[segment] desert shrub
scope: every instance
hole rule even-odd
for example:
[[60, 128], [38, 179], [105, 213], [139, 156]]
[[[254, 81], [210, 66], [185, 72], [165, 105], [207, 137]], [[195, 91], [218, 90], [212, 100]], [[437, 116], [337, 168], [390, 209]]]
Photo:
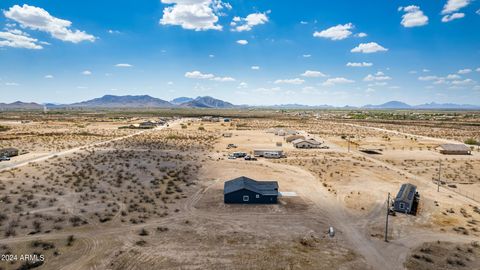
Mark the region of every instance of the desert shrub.
[[473, 138], [469, 138], [465, 140], [464, 143], [470, 145], [480, 145], [480, 142], [477, 141]]

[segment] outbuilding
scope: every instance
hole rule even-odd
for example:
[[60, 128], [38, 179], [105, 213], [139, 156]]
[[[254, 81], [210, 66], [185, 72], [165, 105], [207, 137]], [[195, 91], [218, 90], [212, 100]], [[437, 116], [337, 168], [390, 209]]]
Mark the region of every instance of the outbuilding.
[[15, 148], [2, 148], [4, 149], [0, 149], [0, 157], [9, 157], [18, 156], [19, 152], [19, 150]]
[[394, 210], [397, 212], [409, 214], [415, 214], [417, 209], [418, 201], [419, 196], [416, 190], [417, 187], [415, 185], [408, 183], [404, 183], [401, 187], [395, 199], [394, 204]]
[[309, 139], [299, 139], [292, 141], [292, 144], [297, 148], [318, 148], [320, 147], [322, 143], [315, 140], [316, 139], [311, 138]]
[[273, 156], [284, 157], [284, 155], [283, 150], [279, 149], [255, 149], [257, 150], [253, 150], [255, 158], [256, 157], [267, 157]]
[[293, 140], [301, 139], [305, 139], [305, 136], [299, 135], [292, 135], [290, 136], [285, 139], [287, 143], [288, 142], [289, 143], [295, 141]]
[[278, 195], [278, 181], [257, 181], [247, 177], [243, 176], [224, 182], [224, 202], [230, 204], [273, 204], [277, 203]]
[[441, 154], [450, 155], [470, 155], [471, 153], [471, 148], [464, 144], [441, 144], [443, 145], [439, 145], [437, 148]]

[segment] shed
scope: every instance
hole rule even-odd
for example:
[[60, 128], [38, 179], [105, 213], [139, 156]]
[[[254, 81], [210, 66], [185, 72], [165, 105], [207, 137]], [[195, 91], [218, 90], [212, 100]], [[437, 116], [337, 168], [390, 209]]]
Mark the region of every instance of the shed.
[[286, 139], [286, 142], [293, 142], [294, 140], [301, 139], [305, 139], [305, 137], [301, 135], [290, 135], [292, 136], [288, 136]]
[[471, 153], [471, 148], [464, 144], [441, 144], [443, 145], [439, 145], [437, 148], [441, 154], [450, 155], [470, 155]]
[[311, 139], [304, 140], [306, 139], [299, 139], [292, 141], [292, 144], [297, 148], [318, 148], [321, 146], [321, 142], [316, 141], [315, 139], [311, 138]]
[[284, 155], [283, 150], [279, 149], [256, 149], [254, 150], [253, 150], [255, 158], [256, 157], [264, 157], [269, 154], [274, 154], [280, 156], [278, 157], [283, 157]]
[[224, 182], [224, 202], [234, 204], [273, 204], [277, 203], [278, 193], [278, 181], [257, 181], [247, 177], [243, 176]]
[[0, 149], [0, 157], [4, 157], [2, 156], [9, 157], [18, 156], [19, 152], [19, 150], [15, 148], [2, 148], [4, 149]]
[[404, 183], [401, 187], [395, 199], [394, 204], [394, 211], [409, 214], [415, 214], [418, 203], [418, 195], [416, 191], [416, 186], [412, 184], [408, 183]]

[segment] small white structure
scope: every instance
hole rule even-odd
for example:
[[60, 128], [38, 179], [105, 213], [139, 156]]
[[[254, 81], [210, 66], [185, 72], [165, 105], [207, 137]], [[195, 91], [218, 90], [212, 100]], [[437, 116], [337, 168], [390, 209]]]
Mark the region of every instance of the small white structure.
[[292, 141], [292, 144], [295, 146], [293, 147], [300, 148], [320, 148], [322, 143], [315, 140], [316, 139], [311, 138], [309, 139], [299, 139]]
[[279, 158], [284, 156], [283, 150], [279, 149], [257, 149], [253, 151], [255, 157], [262, 157], [275, 158]]

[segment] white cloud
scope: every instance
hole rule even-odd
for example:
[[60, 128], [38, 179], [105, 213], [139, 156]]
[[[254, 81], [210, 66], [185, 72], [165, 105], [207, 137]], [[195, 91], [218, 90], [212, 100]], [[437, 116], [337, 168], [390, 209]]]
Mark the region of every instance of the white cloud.
[[187, 78], [192, 79], [203, 79], [215, 81], [220, 82], [231, 82], [235, 81], [235, 79], [231, 77], [220, 77], [216, 76], [213, 74], [207, 73], [205, 74], [199, 71], [193, 71], [189, 72], [186, 72], [184, 76]]
[[220, 82], [230, 82], [237, 81], [234, 78], [230, 77], [214, 77], [212, 80]]
[[375, 42], [371, 42], [369, 43], [362, 43], [360, 44], [356, 47], [351, 50], [351, 52], [358, 53], [372, 53], [384, 51], [388, 51], [388, 49], [380, 45]]
[[354, 81], [352, 80], [347, 79], [343, 77], [335, 77], [337, 78], [332, 78], [328, 79], [324, 82], [321, 84], [324, 86], [333, 86], [337, 84], [345, 84], [354, 83]]
[[348, 38], [352, 33], [350, 30], [354, 28], [354, 25], [351, 23], [346, 23], [348, 24], [334, 26], [320, 32], [316, 31], [315, 31], [313, 35], [314, 37], [318, 37], [325, 38], [333, 40], [342, 40]]
[[293, 84], [297, 85], [302, 84], [305, 82], [303, 79], [297, 78], [293, 78], [295, 79], [280, 79], [275, 81], [274, 83], [277, 84]]
[[373, 63], [367, 62], [349, 62], [345, 65], [348, 67], [369, 67], [373, 66]]
[[55, 77], [52, 75], [45, 75], [44, 78], [47, 79], [52, 79]]
[[117, 30], [114, 30], [111, 29], [107, 30], [107, 33], [112, 34], [121, 34], [121, 32]]
[[34, 38], [29, 37], [28, 34], [25, 33], [19, 30], [11, 30], [7, 32], [0, 32], [0, 47], [10, 47], [17, 48], [34, 49], [38, 50], [39, 49], [43, 49], [42, 45], [37, 44], [38, 40]]
[[478, 72], [480, 72], [480, 67], [475, 70]]
[[459, 74], [467, 74], [472, 72], [472, 70], [468, 68], [464, 69], [462, 69], [457, 72]]
[[190, 72], [186, 72], [184, 76], [187, 78], [194, 79], [213, 79], [215, 76], [212, 74], [204, 74], [199, 71], [194, 71]]
[[248, 87], [248, 84], [246, 82], [242, 82], [236, 87], [239, 89], [243, 89]]
[[82, 74], [88, 76], [92, 74], [92, 72], [88, 70], [86, 70], [82, 72]]
[[252, 91], [257, 93], [270, 95], [271, 94], [277, 93], [282, 89], [278, 87], [269, 88], [265, 88], [261, 87], [263, 88], [257, 88]]
[[325, 77], [327, 76], [323, 73], [319, 71], [307, 70], [302, 74], [301, 75], [301, 76], [306, 77], [311, 77], [309, 78], [318, 77]]
[[391, 77], [387, 76], [382, 72], [377, 72], [376, 74], [372, 75], [373, 74], [369, 74], [362, 80], [367, 81], [380, 81], [391, 80]]
[[8, 86], [19, 86], [19, 84], [15, 82], [6, 82], [5, 85]]
[[463, 80], [458, 80], [452, 81], [452, 84], [455, 85], [471, 85], [476, 83], [474, 80], [470, 79], [465, 79]]
[[163, 17], [161, 18], [159, 23], [163, 25], [178, 25], [185, 29], [198, 31], [213, 30], [222, 30], [222, 26], [218, 24], [218, 16], [223, 15], [219, 12], [224, 8], [231, 9], [230, 5], [221, 1], [217, 0], [161, 0], [162, 3], [167, 4], [173, 4], [173, 6], [165, 7], [163, 11]]
[[455, 12], [469, 5], [471, 1], [469, 0], [448, 0], [446, 4], [444, 6], [441, 14], [443, 15]]
[[479, 8], [476, 12], [476, 14], [480, 15], [480, 10]]
[[174, 85], [174, 82], [170, 81], [166, 83], [168, 84], [166, 85]]
[[454, 13], [452, 14], [446, 15], [442, 17], [441, 21], [444, 22], [449, 22], [453, 20], [458, 19], [465, 17], [465, 14], [463, 13]]
[[424, 69], [426, 68], [422, 69], [422, 72], [426, 72], [424, 73], [429, 72], [431, 71], [428, 69]]
[[251, 69], [254, 70], [258, 70], [261, 68], [258, 66], [251, 66]]
[[414, 5], [409, 5], [411, 6], [401, 7], [397, 10], [402, 11], [406, 12], [405, 13], [402, 17], [402, 19], [401, 24], [405, 27], [411, 27], [422, 26], [428, 24], [428, 18], [419, 7]]
[[120, 64], [116, 64], [115, 67], [126, 68], [133, 67], [133, 65], [126, 63], [118, 63]]
[[446, 79], [453, 80], [460, 79], [461, 77], [459, 75], [455, 74], [451, 74], [447, 75]]
[[235, 17], [230, 25], [234, 27], [232, 31], [242, 32], [243, 31], [251, 31], [254, 26], [264, 24], [269, 21], [268, 16], [264, 13], [251, 13], [253, 14], [249, 14], [246, 18]]
[[431, 75], [429, 76], [422, 76], [418, 77], [418, 80], [425, 81], [431, 81], [441, 79], [443, 78], [437, 76]]
[[241, 45], [247, 45], [248, 43], [248, 41], [246, 40], [238, 40], [235, 42]]
[[363, 32], [356, 34], [355, 36], [360, 38], [367, 37], [367, 34]]
[[23, 6], [15, 5], [4, 11], [3, 12], [6, 17], [20, 24], [21, 27], [46, 32], [50, 34], [53, 37], [60, 40], [75, 43], [86, 41], [95, 42], [96, 37], [83, 31], [70, 29], [72, 23], [67, 20], [57, 18], [52, 16], [44, 9], [24, 4]]
[[310, 58], [311, 56], [311, 54], [303, 54], [302, 56], [305, 58]]
[[381, 82], [375, 81], [377, 82], [375, 82], [368, 84], [368, 87], [381, 86], [385, 86], [389, 83], [383, 81]]

